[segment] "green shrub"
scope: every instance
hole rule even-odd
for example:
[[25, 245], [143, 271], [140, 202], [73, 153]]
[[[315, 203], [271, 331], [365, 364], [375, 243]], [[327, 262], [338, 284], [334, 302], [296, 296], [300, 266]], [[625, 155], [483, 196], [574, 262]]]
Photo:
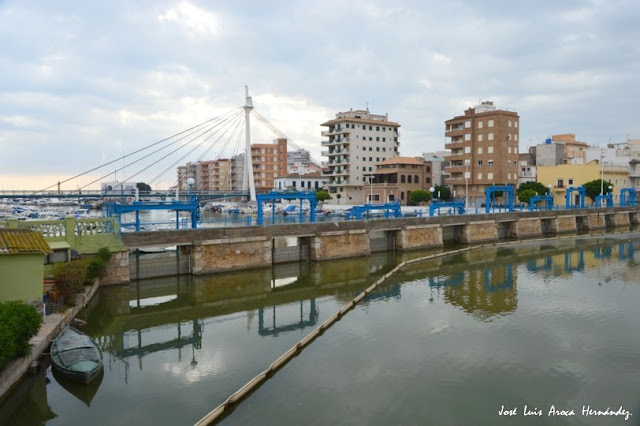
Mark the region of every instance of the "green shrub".
[[53, 275], [55, 286], [59, 293], [63, 298], [66, 305], [69, 306], [73, 304], [75, 295], [83, 291], [84, 286], [89, 286], [93, 284], [96, 278], [102, 278], [106, 270], [106, 264], [111, 257], [111, 252], [106, 248], [101, 248], [98, 252], [96, 256], [89, 258], [76, 260], [64, 263], [59, 263], [54, 266]]
[[37, 333], [41, 325], [41, 317], [36, 308], [20, 301], [0, 302], [0, 368], [4, 368], [10, 360], [17, 356], [26, 356], [30, 350], [29, 340]]

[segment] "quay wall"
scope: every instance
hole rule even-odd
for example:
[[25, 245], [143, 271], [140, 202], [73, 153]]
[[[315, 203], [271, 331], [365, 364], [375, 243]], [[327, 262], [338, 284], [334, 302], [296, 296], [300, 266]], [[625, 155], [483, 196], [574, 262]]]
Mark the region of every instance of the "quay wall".
[[[182, 252], [190, 255], [189, 273], [196, 275], [235, 270], [270, 267], [282, 259], [280, 244], [275, 241], [285, 237], [298, 241], [296, 257], [286, 258], [290, 261], [310, 260], [318, 261], [370, 255], [374, 246], [380, 248], [380, 235], [388, 236], [388, 244], [383, 240], [386, 250], [404, 251], [440, 247], [447, 243], [470, 244], [485, 243], [508, 239], [524, 239], [635, 225], [640, 222], [640, 206], [602, 209], [584, 209], [443, 216], [414, 218], [380, 219], [364, 221], [346, 221], [229, 228], [210, 228], [160, 231], [122, 234], [122, 243], [130, 250], [161, 246], [178, 246]], [[105, 284], [126, 282], [128, 275], [124, 270], [128, 265], [123, 256], [119, 256], [113, 264], [121, 269], [112, 280], [105, 280]]]

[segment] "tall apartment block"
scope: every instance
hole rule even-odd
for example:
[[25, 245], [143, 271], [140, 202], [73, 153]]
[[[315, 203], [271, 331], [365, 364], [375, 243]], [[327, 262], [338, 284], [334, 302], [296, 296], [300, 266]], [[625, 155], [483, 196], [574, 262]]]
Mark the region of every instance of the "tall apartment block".
[[193, 189], [199, 191], [221, 191], [230, 189], [230, 168], [228, 159], [218, 159], [220, 160], [199, 161], [195, 163], [188, 162], [186, 165], [177, 167], [177, 174], [178, 188], [181, 190], [188, 190], [187, 179], [192, 177], [195, 181], [195, 186]]
[[399, 124], [388, 120], [388, 115], [378, 115], [372, 114], [367, 110], [353, 110], [337, 113], [335, 118], [320, 125], [329, 129], [321, 132], [321, 135], [329, 138], [320, 143], [328, 150], [322, 151], [322, 156], [329, 158], [325, 165], [329, 168], [324, 175], [329, 178], [328, 188], [333, 202], [345, 204], [361, 204], [365, 202], [364, 187], [370, 183], [376, 164], [398, 155], [398, 132]]
[[451, 163], [445, 170], [449, 174], [448, 183], [457, 198], [464, 198], [468, 196], [469, 204], [477, 206], [484, 202], [486, 188], [495, 185], [518, 185], [519, 115], [513, 110], [497, 109], [492, 102], [483, 102], [476, 107], [467, 109], [464, 114], [445, 121], [445, 137], [449, 138], [444, 147], [452, 152], [446, 159]]
[[256, 192], [268, 192], [273, 190], [274, 186], [274, 179], [278, 177], [287, 175], [287, 139], [283, 138], [277, 138], [274, 143], [262, 144], [251, 144], [251, 150], [254, 180], [255, 184]]

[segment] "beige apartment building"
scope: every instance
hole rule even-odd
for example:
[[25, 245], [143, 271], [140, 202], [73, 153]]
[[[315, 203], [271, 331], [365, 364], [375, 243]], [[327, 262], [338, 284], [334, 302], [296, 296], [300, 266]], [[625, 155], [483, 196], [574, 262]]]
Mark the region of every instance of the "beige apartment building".
[[464, 114], [445, 121], [445, 137], [449, 138], [444, 147], [452, 152], [446, 159], [451, 164], [444, 170], [449, 173], [448, 184], [456, 198], [465, 198], [468, 192], [469, 206], [479, 206], [485, 199], [485, 189], [494, 185], [518, 185], [519, 124], [519, 115], [514, 110], [497, 109], [492, 102], [486, 101], [475, 107], [467, 109]]
[[322, 156], [327, 157], [325, 176], [329, 178], [328, 186], [332, 202], [344, 204], [363, 204], [366, 199], [364, 192], [365, 186], [369, 184], [369, 177], [374, 171], [376, 164], [398, 155], [398, 132], [399, 124], [388, 120], [388, 115], [378, 115], [372, 114], [368, 110], [353, 110], [337, 113], [335, 118], [320, 125], [329, 129], [321, 132], [321, 136], [329, 138], [320, 142], [326, 150], [321, 152]]
[[403, 205], [407, 204], [412, 191], [419, 190], [423, 190], [428, 191], [432, 185], [432, 166], [430, 162], [425, 162], [423, 157], [405, 157], [397, 156], [376, 164], [375, 173], [364, 176], [371, 181], [368, 185], [364, 187], [365, 202], [384, 203], [399, 201]]

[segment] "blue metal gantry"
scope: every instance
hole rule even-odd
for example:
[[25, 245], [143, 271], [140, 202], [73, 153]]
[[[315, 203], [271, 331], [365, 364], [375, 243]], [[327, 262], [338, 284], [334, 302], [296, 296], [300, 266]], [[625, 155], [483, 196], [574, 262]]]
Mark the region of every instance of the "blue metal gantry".
[[629, 188], [622, 188], [620, 194], [620, 206], [631, 206], [635, 205], [636, 199], [636, 195], [635, 188], [631, 187], [627, 187]]
[[457, 214], [464, 214], [465, 210], [465, 205], [464, 201], [441, 202], [437, 201], [438, 202], [432, 202], [429, 207], [429, 213], [432, 218], [436, 210], [438, 210], [438, 215], [440, 215], [440, 210], [448, 208], [455, 215], [457, 209]]
[[510, 212], [514, 212], [514, 201], [515, 195], [514, 190], [514, 186], [507, 185], [509, 186], [491, 186], [485, 190], [485, 198], [486, 196], [485, 205], [485, 213], [491, 213], [493, 194], [497, 193], [502, 192], [507, 196], [507, 206], [504, 207]]
[[[586, 191], [584, 186], [581, 186], [577, 188], [573, 187], [566, 188], [565, 199], [565, 209], [576, 208], [585, 208], [585, 199]], [[577, 191], [579, 195], [579, 201], [578, 205], [572, 203], [571, 198], [572, 193]]]
[[540, 210], [553, 210], [553, 200], [554, 202], [553, 196], [549, 195], [537, 195], [530, 198], [529, 203], [529, 210], [531, 211], [535, 210], [535, 203], [542, 201], [543, 203], [542, 207], [540, 207]]
[[134, 202], [130, 204], [104, 203], [107, 209], [107, 216], [110, 217], [114, 215], [121, 215], [125, 213], [135, 212], [135, 228], [136, 232], [140, 232], [140, 221], [139, 212], [153, 210], [175, 210], [176, 214], [176, 229], [179, 229], [179, 215], [181, 211], [186, 211], [190, 213], [191, 217], [191, 227], [196, 229], [199, 217], [198, 206], [198, 201], [196, 196], [192, 196], [188, 202], [184, 202], [178, 201], [161, 203], [155, 202]]
[[262, 203], [271, 201], [272, 215], [272, 223], [275, 223], [275, 200], [300, 200], [300, 206], [299, 210], [300, 220], [302, 224], [304, 215], [303, 210], [303, 203], [306, 199], [310, 204], [310, 222], [315, 222], [316, 198], [314, 191], [300, 192], [279, 192], [274, 191], [264, 194], [256, 194], [258, 211], [257, 212], [257, 221], [258, 225], [263, 225], [264, 216]]
[[400, 201], [397, 202], [381, 204], [365, 204], [362, 206], [356, 206], [352, 207], [351, 212], [349, 216], [354, 216], [356, 220], [361, 220], [364, 213], [377, 210], [384, 210], [384, 218], [393, 217], [397, 218], [402, 217]]
[[597, 195], [595, 198], [595, 206], [598, 207], [602, 207], [602, 201], [606, 202], [605, 203], [605, 207], [613, 207], [613, 201], [612, 194], [608, 194], [606, 195]]

